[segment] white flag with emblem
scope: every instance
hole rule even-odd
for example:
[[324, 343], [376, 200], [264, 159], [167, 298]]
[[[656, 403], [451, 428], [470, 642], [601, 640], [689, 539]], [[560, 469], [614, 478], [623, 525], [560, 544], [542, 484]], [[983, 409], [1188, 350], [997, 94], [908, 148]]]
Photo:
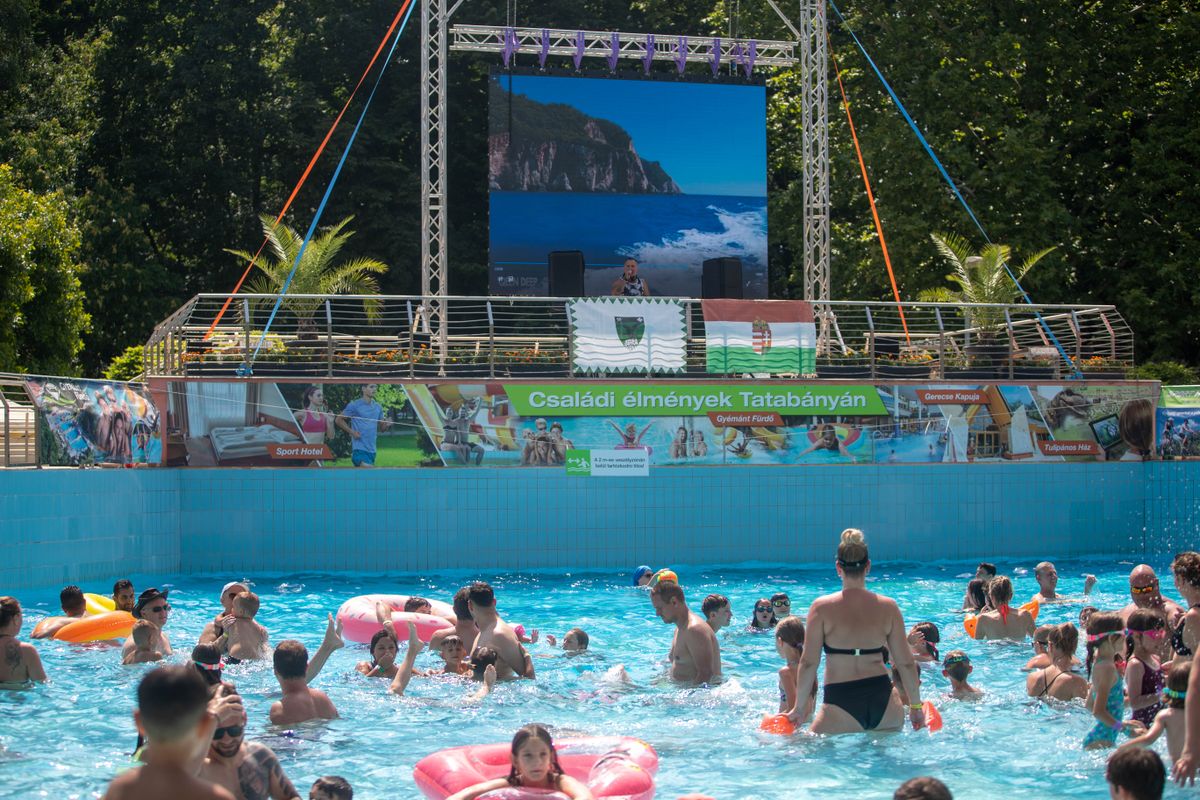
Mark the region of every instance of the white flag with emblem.
[[685, 366], [686, 332], [684, 305], [674, 299], [605, 297], [573, 299], [567, 304], [571, 330], [574, 369], [578, 372], [681, 372]]

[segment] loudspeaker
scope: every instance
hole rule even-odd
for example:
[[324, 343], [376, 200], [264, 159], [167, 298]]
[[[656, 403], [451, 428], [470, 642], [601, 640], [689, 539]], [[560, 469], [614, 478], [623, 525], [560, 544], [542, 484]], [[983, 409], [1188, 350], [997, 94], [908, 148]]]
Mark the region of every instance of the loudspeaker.
[[584, 258], [581, 250], [550, 252], [548, 256], [548, 296], [557, 297], [580, 297], [584, 295]]
[[702, 267], [702, 276], [701, 297], [705, 299], [716, 299], [720, 298], [737, 299], [743, 299], [742, 261], [735, 257], [723, 257], [705, 260]]

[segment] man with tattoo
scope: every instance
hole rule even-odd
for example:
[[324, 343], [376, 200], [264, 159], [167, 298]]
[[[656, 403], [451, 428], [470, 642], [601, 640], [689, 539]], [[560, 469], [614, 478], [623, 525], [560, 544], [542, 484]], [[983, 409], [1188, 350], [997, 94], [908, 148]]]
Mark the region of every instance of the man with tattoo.
[[244, 736], [247, 717], [243, 706], [237, 705], [230, 707], [220, 715], [205, 762], [199, 777], [223, 787], [228, 790], [239, 800], [299, 800], [299, 794], [284, 772], [277, 757], [269, 747], [257, 742], [246, 742]]
[[11, 596], [0, 597], [0, 690], [24, 688], [34, 681], [46, 682], [46, 675], [37, 651], [32, 645], [17, 640], [23, 621], [22, 612], [18, 601]]

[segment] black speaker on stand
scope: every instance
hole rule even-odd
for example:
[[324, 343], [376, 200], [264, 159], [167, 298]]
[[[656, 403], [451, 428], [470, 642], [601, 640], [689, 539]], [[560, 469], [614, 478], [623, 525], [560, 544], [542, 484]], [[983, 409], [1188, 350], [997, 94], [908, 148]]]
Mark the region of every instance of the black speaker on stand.
[[584, 259], [582, 251], [574, 250], [570, 251], [553, 251], [548, 254], [548, 296], [555, 297], [580, 297], [584, 295]]
[[742, 263], [738, 257], [722, 257], [705, 260], [702, 266], [702, 275], [701, 298], [706, 299], [743, 299]]

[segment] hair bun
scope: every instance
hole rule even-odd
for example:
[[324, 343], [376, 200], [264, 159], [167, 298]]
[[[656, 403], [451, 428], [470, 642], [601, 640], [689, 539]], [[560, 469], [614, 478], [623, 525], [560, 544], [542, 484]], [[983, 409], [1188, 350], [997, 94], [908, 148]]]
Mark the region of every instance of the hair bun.
[[841, 535], [841, 545], [856, 545], [866, 547], [865, 536], [861, 530], [853, 528], [846, 528]]

